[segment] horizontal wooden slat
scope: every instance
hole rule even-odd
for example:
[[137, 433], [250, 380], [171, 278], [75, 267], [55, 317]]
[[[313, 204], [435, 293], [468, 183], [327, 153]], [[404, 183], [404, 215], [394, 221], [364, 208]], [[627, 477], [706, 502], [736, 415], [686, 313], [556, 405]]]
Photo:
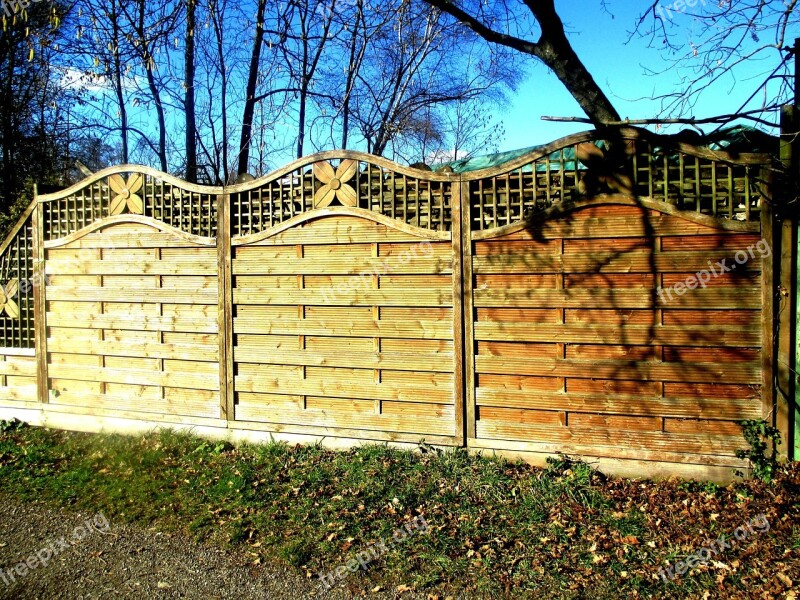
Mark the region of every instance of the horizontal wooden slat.
[[681, 252], [621, 251], [614, 252], [598, 252], [590, 254], [568, 254], [522, 253], [479, 256], [473, 257], [473, 267], [476, 274], [549, 273], [636, 273], [665, 272], [694, 273], [706, 269], [709, 273], [709, 278], [713, 277], [711, 268], [717, 269], [716, 262], [724, 260], [728, 268], [735, 268], [735, 272], [760, 270], [760, 260], [750, 260], [743, 264], [736, 264], [732, 255], [725, 251]]
[[[454, 431], [453, 407], [439, 405], [442, 417], [437, 418], [427, 417], [415, 420], [412, 415], [374, 414], [344, 410], [322, 410], [318, 409], [306, 410], [284, 408], [280, 410], [257, 402], [245, 401], [241, 399], [236, 406], [236, 420], [266, 422], [270, 423], [345, 428], [416, 434], [421, 435], [452, 435]], [[345, 402], [351, 399], [341, 398]]]
[[233, 304], [254, 305], [252, 304], [271, 305], [291, 304], [296, 305], [382, 306], [403, 306], [432, 307], [453, 306], [452, 290], [440, 290], [416, 289], [411, 295], [407, 289], [351, 290], [342, 291], [331, 289], [324, 290], [310, 289], [287, 290], [279, 289], [261, 289], [248, 287], [244, 289], [238, 288], [233, 289]]
[[166, 386], [189, 389], [212, 390], [219, 390], [219, 380], [218, 367], [210, 364], [210, 372], [201, 373], [167, 372], [139, 369], [107, 368], [87, 366], [73, 366], [66, 364], [50, 364], [48, 368], [48, 376], [55, 378], [70, 379], [79, 381], [121, 383], [139, 385]]
[[47, 288], [46, 292], [48, 300], [115, 302], [153, 303], [194, 304], [216, 304], [218, 297], [217, 290], [210, 289], [190, 290], [140, 289], [141, 288], [123, 289], [96, 287], [79, 287], [67, 288], [54, 286]]
[[441, 353], [432, 354], [416, 353], [403, 354], [399, 353], [335, 353], [325, 354], [303, 351], [274, 350], [262, 348], [235, 346], [234, 351], [234, 361], [241, 363], [342, 367], [351, 367], [365, 369], [382, 369], [445, 372], [451, 371], [453, 366], [453, 354]]
[[590, 306], [596, 309], [645, 309], [660, 306], [671, 309], [686, 308], [694, 308], [719, 309], [723, 308], [740, 309], [760, 308], [761, 303], [759, 287], [742, 287], [740, 288], [697, 289], [688, 291], [681, 296], [673, 295], [673, 300], [664, 302], [658, 296], [655, 290], [605, 289], [592, 288], [586, 289], [549, 290], [508, 288], [504, 289], [475, 289], [475, 307], [498, 307], [539, 308], [544, 307], [583, 308]]
[[419, 320], [415, 321], [353, 321], [343, 320], [339, 321], [311, 319], [291, 319], [269, 320], [249, 318], [234, 318], [234, 333], [245, 334], [304, 335], [321, 335], [343, 337], [369, 337], [415, 339], [452, 339], [452, 324], [442, 321]]
[[90, 329], [94, 330], [107, 329], [199, 333], [218, 333], [218, 321], [207, 318], [181, 318], [166, 316], [155, 316], [127, 317], [100, 314], [87, 316], [83, 315], [73, 315], [65, 313], [53, 313], [47, 312], [47, 326], [69, 328]]
[[[468, 438], [468, 447], [474, 449], [496, 449], [502, 452], [511, 452], [511, 457], [519, 458], [521, 453], [534, 453], [548, 455], [563, 453], [587, 457], [590, 463], [594, 457], [610, 458], [615, 461], [620, 459], [633, 461], [634, 469], [628, 471], [627, 476], [635, 476], [649, 470], [653, 464], [672, 463], [661, 472], [665, 477], [676, 473], [676, 469], [672, 466], [718, 465], [723, 474], [721, 480], [730, 475], [733, 468], [741, 469], [747, 466], [746, 462], [731, 455], [709, 455], [675, 452], [659, 449], [652, 451], [641, 448], [632, 449], [622, 446], [597, 446], [590, 443], [584, 444], [574, 439], [567, 442], [540, 442], [498, 439], [486, 439]], [[697, 472], [692, 469], [688, 477]]]
[[[253, 244], [261, 246], [307, 244], [331, 244], [401, 242], [417, 243], [423, 240], [419, 237], [381, 224], [351, 217], [333, 217], [310, 223], [305, 226], [293, 228]], [[234, 244], [239, 240], [239, 236], [233, 236]]]
[[196, 344], [190, 345], [151, 343], [142, 342], [136, 343], [125, 343], [106, 341], [83, 340], [78, 343], [74, 340], [64, 340], [57, 338], [48, 338], [48, 352], [57, 352], [79, 354], [126, 357], [136, 357], [217, 362], [219, 350], [218, 345], [204, 345]]
[[273, 262], [261, 260], [248, 260], [238, 259], [233, 261], [233, 275], [242, 275], [260, 274], [269, 275], [312, 275], [316, 274], [357, 276], [363, 274], [377, 273], [383, 275], [390, 273], [397, 274], [452, 274], [452, 258], [430, 258], [420, 257], [404, 262], [395, 257], [387, 258], [372, 258], [368, 256], [353, 255], [333, 258], [322, 259], [315, 257], [282, 260]]
[[666, 363], [654, 362], [558, 359], [526, 359], [477, 355], [475, 359], [476, 373], [493, 373], [497, 374], [512, 373], [525, 375], [656, 381], [707, 382], [760, 384], [761, 372], [759, 363], [741, 363], [732, 368], [728, 365], [713, 363]]
[[271, 377], [268, 372], [261, 375], [236, 375], [235, 380], [235, 391], [240, 392], [304, 395], [340, 398], [347, 397], [358, 399], [443, 404], [453, 404], [453, 390], [444, 387], [403, 385], [380, 383], [370, 384], [296, 378], [285, 378]]
[[[498, 239], [508, 240], [542, 239], [579, 238], [615, 238], [653, 236], [708, 236], [719, 235], [720, 230], [680, 218], [666, 215], [658, 216], [647, 215], [640, 211], [638, 215], [612, 216], [590, 216], [582, 211], [573, 214], [571, 219], [557, 219], [537, 223], [533, 231], [525, 230]], [[751, 223], [753, 231], [759, 231], [759, 223]]]
[[30, 357], [5, 356], [4, 360], [0, 360], [0, 375], [27, 376], [36, 377], [37, 373], [36, 360]]
[[474, 324], [476, 340], [489, 341], [542, 342], [612, 344], [717, 347], [723, 346], [756, 347], [761, 344], [761, 333], [759, 328], [698, 326], [688, 327], [671, 326], [581, 325], [552, 325], [511, 322], [495, 322], [479, 321]]
[[492, 439], [502, 439], [556, 443], [573, 443], [588, 446], [620, 447], [624, 448], [715, 455], [734, 455], [737, 450], [747, 445], [741, 437], [710, 435], [694, 435], [639, 431], [615, 431], [599, 429], [591, 427], [562, 427], [477, 421], [477, 433], [479, 438]]
[[197, 244], [189, 240], [163, 233], [119, 233], [106, 232], [90, 234], [60, 247], [67, 248], [81, 248], [85, 249], [108, 248], [161, 248], [167, 246], [171, 248], [198, 248]]
[[662, 431], [663, 419], [659, 417], [604, 415], [571, 412], [568, 416], [568, 422], [570, 427], [579, 428], [591, 427], [589, 428], [634, 431]]
[[615, 394], [546, 393], [525, 390], [478, 387], [476, 390], [476, 403], [481, 406], [488, 406], [548, 410], [556, 410], [610, 414], [717, 419], [728, 419], [733, 420], [759, 418], [761, 409], [759, 399], [691, 398], [666, 398], [658, 396]]
[[0, 404], [8, 401], [23, 402], [37, 402], [37, 386], [34, 378], [30, 378], [28, 384], [24, 385], [18, 385], [0, 386]]
[[113, 260], [87, 260], [73, 261], [47, 260], [45, 266], [45, 273], [55, 275], [124, 275], [128, 276], [141, 275], [216, 275], [218, 270], [216, 256], [189, 256], [181, 259], [173, 258], [165, 260], [135, 261]]
[[[55, 405], [78, 407], [83, 407], [107, 411], [111, 414], [122, 411], [143, 413], [140, 418], [158, 419], [158, 415], [164, 414], [192, 416], [214, 418], [219, 416], [219, 398], [204, 398], [200, 396], [195, 400], [163, 398], [154, 400], [130, 395], [123, 395], [118, 392], [111, 394], [90, 394], [68, 390], [60, 392], [57, 396], [50, 397], [50, 404]], [[199, 389], [192, 392], [200, 392]]]
[[664, 430], [669, 433], [708, 434], [715, 434], [731, 436], [741, 436], [743, 431], [742, 427], [738, 422], [726, 421], [720, 421], [704, 419], [665, 419]]

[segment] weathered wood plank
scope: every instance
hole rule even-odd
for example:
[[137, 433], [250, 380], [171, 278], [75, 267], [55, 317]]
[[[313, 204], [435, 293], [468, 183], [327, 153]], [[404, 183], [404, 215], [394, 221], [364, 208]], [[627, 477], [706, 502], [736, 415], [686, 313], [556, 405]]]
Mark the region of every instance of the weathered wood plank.
[[[187, 239], [170, 236], [164, 233], [113, 233], [113, 229], [100, 233], [96, 232], [57, 248], [81, 249], [149, 248], [161, 248], [167, 246], [174, 248], [185, 248], [190, 249], [197, 248], [197, 244]], [[57, 249], [48, 247], [48, 253]]]
[[51, 352], [98, 355], [102, 356], [135, 357], [200, 361], [217, 362], [219, 349], [217, 345], [190, 345], [151, 343], [141, 342], [132, 344], [109, 341], [99, 341], [86, 339], [77, 344], [75, 340], [66, 340], [50, 337], [48, 341], [48, 347]]
[[219, 385], [219, 378], [217, 364], [212, 364], [207, 372], [196, 373], [186, 372], [159, 372], [151, 370], [139, 369], [108, 368], [85, 366], [73, 366], [65, 364], [51, 364], [49, 366], [51, 377], [81, 381], [96, 382], [119, 383], [139, 385], [168, 386], [180, 388], [218, 391]]
[[694, 273], [704, 270], [708, 271], [710, 280], [712, 268], [719, 272], [718, 261], [725, 261], [725, 267], [735, 267], [736, 272], [760, 270], [760, 260], [749, 260], [741, 264], [735, 264], [733, 253], [723, 250], [692, 252], [677, 251], [673, 252], [631, 251], [619, 250], [615, 252], [596, 252], [589, 254], [570, 254], [522, 253], [473, 256], [473, 265], [477, 274], [554, 273], [642, 273], [661, 272]]
[[49, 275], [118, 275], [123, 274], [127, 276], [144, 275], [174, 275], [187, 276], [191, 275], [216, 276], [217, 272], [216, 256], [190, 256], [182, 258], [172, 258], [168, 260], [133, 261], [115, 260], [86, 260], [74, 261], [48, 260], [45, 266], [45, 273]]
[[242, 363], [339, 367], [353, 367], [365, 369], [383, 369], [421, 371], [450, 372], [452, 368], [453, 353], [426, 354], [422, 353], [361, 353], [325, 354], [303, 351], [273, 350], [265, 348], [251, 348], [234, 346], [234, 361]]
[[552, 342], [556, 340], [567, 343], [689, 346], [703, 347], [758, 347], [761, 342], [761, 329], [753, 327], [676, 326], [574, 325], [549, 325], [514, 322], [495, 322], [479, 321], [474, 324], [476, 340], [485, 341], [538, 342]]
[[[256, 421], [280, 424], [357, 429], [425, 435], [453, 435], [454, 425], [453, 407], [439, 405], [443, 415], [439, 418], [426, 417], [421, 419], [413, 419], [406, 415], [356, 413], [351, 410], [314, 409], [310, 410], [289, 410], [275, 411], [271, 406], [241, 401], [236, 406], [236, 421]], [[351, 399], [341, 398], [346, 401]]]
[[143, 413], [139, 418], [150, 418], [156, 420], [161, 414], [193, 416], [197, 417], [216, 418], [219, 412], [218, 399], [214, 397], [194, 400], [164, 398], [152, 399], [134, 395], [125, 395], [119, 392], [99, 394], [90, 394], [68, 390], [62, 392], [56, 397], [51, 398], [51, 404], [56, 405], [94, 409], [101, 411], [109, 411], [104, 414]]
[[304, 319], [269, 320], [239, 317], [234, 319], [233, 328], [234, 333], [241, 334], [304, 335], [314, 336], [319, 335], [347, 337], [419, 339], [423, 340], [434, 339], [446, 340], [452, 338], [452, 328], [449, 323], [440, 321], [419, 320], [406, 322], [388, 321], [363, 321]]
[[439, 404], [453, 404], [451, 389], [443, 387], [406, 385], [383, 383], [360, 383], [314, 379], [271, 377], [268, 372], [261, 375], [238, 375], [235, 379], [235, 388], [237, 392], [247, 392], [273, 394], [286, 394], [337, 398], [348, 397], [356, 399]]
[[0, 387], [0, 404], [8, 402], [30, 402], [34, 403], [38, 402], [38, 389], [36, 383], [36, 379], [32, 377], [27, 380], [32, 383], [25, 385], [12, 385]]
[[410, 302], [419, 307], [449, 307], [453, 304], [452, 289], [433, 290], [421, 289], [413, 291], [413, 297], [409, 299], [409, 291], [402, 289], [355, 290], [313, 289], [292, 290], [248, 288], [235, 288], [233, 292], [233, 302], [237, 305], [268, 304], [362, 306], [408, 306]]
[[743, 448], [746, 444], [740, 436], [698, 435], [640, 431], [618, 431], [597, 429], [593, 427], [561, 427], [506, 423], [479, 420], [477, 424], [478, 437], [486, 439], [503, 439], [552, 443], [572, 443], [587, 447], [616, 447], [634, 449], [716, 455], [735, 455], [736, 450]]
[[37, 361], [29, 359], [29, 357], [12, 357], [6, 356], [4, 360], [0, 360], [0, 375], [22, 376], [31, 377], [37, 377]]
[[188, 290], [148, 289], [121, 289], [94, 287], [75, 287], [67, 288], [55, 287], [47, 287], [47, 299], [52, 300], [98, 302], [128, 302], [148, 304], [159, 303], [216, 305], [217, 299], [217, 291], [211, 288], [192, 291]]
[[300, 259], [296, 258], [272, 262], [257, 259], [249, 260], [237, 259], [233, 261], [233, 275], [261, 274], [266, 275], [313, 275], [317, 274], [358, 276], [375, 272], [382, 275], [391, 274], [452, 274], [452, 259], [448, 257], [432, 258], [421, 256], [404, 262], [396, 259], [376, 258], [355, 255], [323, 259], [311, 256]]
[[702, 434], [716, 434], [728, 436], [742, 436], [742, 428], [739, 423], [732, 421], [701, 419], [673, 419], [667, 418], [664, 424], [664, 431], [671, 433]]
[[571, 289], [559, 290], [517, 289], [513, 288], [499, 289], [476, 289], [474, 294], [476, 307], [500, 307], [533, 308], [549, 307], [582, 308], [589, 306], [599, 309], [652, 309], [658, 306], [674, 309], [696, 308], [719, 309], [725, 308], [736, 309], [755, 309], [761, 307], [760, 290], [756, 287], [743, 287], [741, 288], [699, 289], [687, 291], [683, 296], [673, 295], [671, 300], [662, 301], [654, 290]]
[[759, 364], [745, 363], [732, 367], [715, 363], [672, 363], [625, 361], [611, 361], [564, 359], [525, 359], [477, 355], [476, 360], [476, 372], [502, 374], [509, 372], [524, 375], [617, 379], [632, 380], [657, 381], [701, 382], [714, 381], [729, 383], [760, 384], [761, 372]]
[[96, 330], [109, 329], [160, 332], [217, 333], [218, 325], [215, 320], [207, 319], [178, 318], [173, 316], [165, 316], [125, 317], [102, 314], [87, 316], [62, 313], [53, 313], [47, 312], [48, 325], [54, 327]]
[[582, 443], [578, 440], [571, 440], [565, 443], [557, 442], [538, 442], [497, 439], [469, 439], [468, 446], [472, 449], [480, 450], [489, 449], [497, 449], [499, 454], [515, 459], [533, 453], [552, 455], [560, 452], [587, 457], [593, 462], [598, 458], [606, 457], [614, 461], [620, 460], [634, 467], [624, 474], [631, 477], [649, 476], [653, 471], [652, 465], [664, 464], [662, 475], [666, 477], [674, 475], [682, 476], [684, 472], [687, 478], [702, 479], [708, 467], [692, 468], [688, 471], [681, 471], [680, 466], [715, 465], [729, 478], [733, 468], [742, 469], [746, 464], [732, 455], [709, 455], [675, 452], [662, 449], [651, 451], [640, 448], [630, 449], [623, 446], [600, 446]]
[[758, 418], [759, 406], [757, 399], [731, 399], [686, 397], [682, 398], [665, 398], [661, 396], [629, 395], [623, 393], [613, 394], [592, 394], [569, 392], [551, 393], [535, 392], [525, 389], [503, 389], [488, 387], [477, 387], [476, 392], [476, 401], [479, 406], [487, 406], [543, 410], [554, 410], [600, 414], [612, 414], [701, 419], [727, 419], [732, 420]]
[[505, 240], [558, 239], [579, 239], [641, 237], [716, 236], [720, 235], [720, 230], [678, 217], [666, 215], [656, 216], [644, 214], [616, 216], [593, 216], [585, 211], [576, 211], [567, 219], [555, 219], [537, 223], [530, 228], [499, 238]]

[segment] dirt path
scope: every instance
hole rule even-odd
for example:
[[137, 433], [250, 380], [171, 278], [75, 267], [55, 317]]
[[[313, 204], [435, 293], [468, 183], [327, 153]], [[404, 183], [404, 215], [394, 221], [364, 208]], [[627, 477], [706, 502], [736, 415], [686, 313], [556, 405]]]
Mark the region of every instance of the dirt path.
[[[320, 595], [315, 592], [317, 583], [306, 580], [295, 570], [281, 565], [253, 566], [244, 554], [227, 552], [197, 544], [184, 538], [106, 521], [102, 515], [68, 513], [36, 505], [23, 505], [0, 497], [0, 598], [28, 599], [149, 598], [245, 599], [266, 598], [352, 598], [352, 594], [343, 589], [335, 589]], [[22, 576], [16, 567], [30, 558], [33, 568]], [[370, 594], [370, 598], [394, 598], [395, 593]], [[404, 599], [427, 597], [421, 595], [403, 594]]]

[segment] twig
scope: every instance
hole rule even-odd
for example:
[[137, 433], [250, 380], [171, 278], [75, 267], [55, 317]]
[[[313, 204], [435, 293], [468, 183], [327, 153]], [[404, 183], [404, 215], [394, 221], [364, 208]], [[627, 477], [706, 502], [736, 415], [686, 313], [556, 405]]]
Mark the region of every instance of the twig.
[[[644, 125], [679, 124], [693, 125], [706, 124], [724, 124], [740, 118], [751, 120], [772, 127], [778, 127], [779, 125], [751, 115], [778, 110], [777, 108], [769, 108], [740, 113], [697, 119], [695, 118], [673, 118], [661, 119], [657, 118], [649, 119], [627, 119], [619, 121], [608, 121], [602, 125], [611, 126]], [[541, 120], [545, 121], [566, 122], [573, 122], [593, 124], [593, 121], [584, 117], [572, 117], [542, 116]]]

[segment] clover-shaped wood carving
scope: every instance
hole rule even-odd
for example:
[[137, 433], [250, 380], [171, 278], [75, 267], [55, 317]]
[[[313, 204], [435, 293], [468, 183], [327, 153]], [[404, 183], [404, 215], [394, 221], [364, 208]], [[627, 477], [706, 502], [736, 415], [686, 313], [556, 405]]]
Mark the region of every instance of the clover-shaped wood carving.
[[111, 201], [109, 208], [109, 215], [112, 216], [122, 214], [126, 207], [131, 214], [143, 214], [144, 210], [144, 205], [141, 197], [137, 194], [143, 188], [144, 178], [142, 174], [132, 174], [126, 182], [120, 175], [111, 175], [108, 180], [110, 187], [116, 195]]
[[18, 318], [20, 314], [19, 308], [17, 304], [13, 299], [17, 294], [19, 287], [18, 279], [12, 279], [2, 288], [0, 288], [0, 313], [5, 312], [10, 318]]
[[357, 172], [357, 162], [353, 160], [343, 160], [336, 171], [326, 162], [318, 162], [313, 165], [314, 176], [324, 184], [316, 192], [314, 198], [314, 208], [321, 208], [327, 207], [337, 198], [343, 206], [357, 207], [358, 201], [357, 193], [353, 186], [348, 183]]

